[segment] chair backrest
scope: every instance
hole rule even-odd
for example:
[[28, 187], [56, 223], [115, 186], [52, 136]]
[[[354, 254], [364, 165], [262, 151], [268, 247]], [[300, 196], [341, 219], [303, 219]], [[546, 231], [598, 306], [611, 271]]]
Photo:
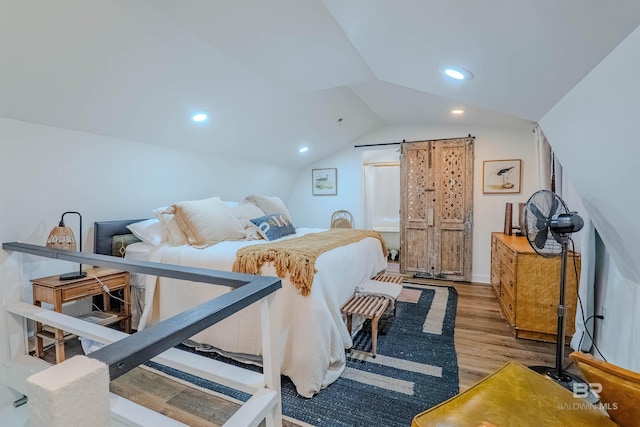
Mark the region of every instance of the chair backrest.
[[352, 214], [348, 211], [344, 210], [338, 210], [333, 213], [331, 219], [331, 228], [353, 228], [353, 218]]
[[590, 383], [599, 384], [599, 392], [600, 402], [613, 421], [622, 426], [636, 426], [640, 416], [640, 407], [638, 403], [640, 399], [640, 374], [597, 359], [590, 354], [575, 351], [570, 354], [570, 358], [577, 364], [586, 380]]

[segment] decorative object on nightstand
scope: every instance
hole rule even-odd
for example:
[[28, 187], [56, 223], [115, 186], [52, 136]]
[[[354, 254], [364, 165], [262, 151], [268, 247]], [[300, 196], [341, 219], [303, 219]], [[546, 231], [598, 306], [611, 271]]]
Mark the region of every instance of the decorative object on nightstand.
[[505, 205], [504, 231], [504, 235], [511, 236], [512, 234], [512, 203], [507, 202]]
[[[61, 219], [58, 226], [53, 228], [49, 235], [46, 244], [47, 247], [52, 248], [70, 251], [76, 251], [76, 241], [72, 229], [64, 225], [64, 216], [67, 214], [77, 214], [79, 217], [79, 230], [80, 236], [79, 251], [82, 252], [82, 217], [79, 212], [71, 211], [67, 211], [62, 214]], [[86, 272], [82, 272], [82, 264], [79, 264], [79, 270], [76, 272], [68, 273], [60, 275], [60, 280], [72, 280], [86, 277]]]
[[[125, 332], [131, 333], [131, 314], [130, 281], [128, 272], [107, 268], [91, 268], [86, 271], [87, 277], [70, 280], [64, 280], [55, 275], [31, 280], [33, 291], [33, 304], [41, 308], [43, 302], [53, 305], [54, 311], [61, 312], [64, 303], [98, 295], [103, 295], [104, 311], [100, 312], [94, 312], [89, 316], [85, 316], [84, 320], [105, 326], [122, 321]], [[36, 322], [36, 356], [42, 358], [44, 354], [43, 345], [43, 338], [53, 339], [55, 343], [56, 355], [56, 364], [65, 360], [64, 338], [64, 331], [53, 328], [51, 332], [46, 330], [41, 323]], [[112, 311], [110, 305], [111, 292], [123, 289], [122, 304], [119, 311]]]

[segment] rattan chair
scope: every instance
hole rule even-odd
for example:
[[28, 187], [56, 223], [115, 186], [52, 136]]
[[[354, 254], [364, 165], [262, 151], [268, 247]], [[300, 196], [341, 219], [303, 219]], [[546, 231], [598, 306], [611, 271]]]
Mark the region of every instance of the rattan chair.
[[348, 211], [344, 210], [338, 210], [333, 213], [331, 219], [331, 228], [353, 228], [353, 218], [352, 214]]

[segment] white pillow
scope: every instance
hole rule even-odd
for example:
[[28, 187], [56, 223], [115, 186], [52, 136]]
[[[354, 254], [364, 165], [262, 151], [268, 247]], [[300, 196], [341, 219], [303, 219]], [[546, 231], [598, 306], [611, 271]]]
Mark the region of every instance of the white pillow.
[[279, 197], [273, 196], [266, 196], [250, 195], [245, 198], [245, 202], [249, 202], [255, 205], [261, 209], [264, 213], [268, 215], [273, 214], [282, 214], [286, 217], [289, 222], [291, 222], [291, 217], [285, 205]]
[[164, 207], [158, 208], [153, 211], [156, 216], [159, 220], [167, 236], [167, 240], [173, 245], [183, 245], [188, 243], [187, 237], [181, 229], [174, 217], [174, 206]]
[[185, 201], [174, 204], [174, 217], [181, 229], [187, 237], [189, 244], [198, 248], [203, 248], [225, 240], [243, 240], [245, 236], [244, 228], [236, 218], [230, 209], [226, 207], [219, 197], [215, 197], [207, 199], [194, 201]]
[[242, 203], [235, 201], [229, 201], [223, 200], [223, 204], [227, 207], [229, 208], [233, 208], [236, 207]]
[[261, 217], [265, 215], [263, 211], [252, 203], [245, 202], [235, 207], [230, 208], [233, 214], [243, 227], [245, 231], [246, 237], [249, 240], [258, 240], [262, 238], [256, 226], [250, 220], [254, 218]]
[[162, 242], [167, 241], [167, 236], [162, 225], [159, 220], [154, 218], [130, 224], [126, 226], [135, 236], [143, 242], [149, 245], [156, 246], [160, 245]]

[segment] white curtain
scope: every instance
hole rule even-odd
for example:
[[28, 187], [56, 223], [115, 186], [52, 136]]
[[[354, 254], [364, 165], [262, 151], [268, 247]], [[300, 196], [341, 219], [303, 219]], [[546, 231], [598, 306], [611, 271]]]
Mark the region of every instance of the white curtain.
[[553, 155], [550, 144], [539, 126], [534, 127], [536, 151], [536, 157], [538, 169], [538, 174], [539, 180], [538, 185], [539, 189], [544, 189], [551, 190], [551, 185], [553, 169], [552, 165], [553, 161]]
[[[556, 191], [566, 203], [569, 210], [577, 212], [584, 219], [584, 228], [580, 231], [570, 236], [575, 244], [575, 251], [581, 254], [580, 279], [578, 289], [578, 297], [577, 311], [575, 317], [575, 332], [571, 341], [571, 349], [587, 352], [591, 349], [595, 320], [594, 316], [595, 306], [595, 268], [596, 246], [596, 233], [595, 228], [580, 197], [571, 183], [563, 174], [561, 166], [555, 170], [557, 187]], [[567, 277], [574, 274], [574, 265], [567, 265]]]
[[[549, 142], [540, 127], [536, 126], [534, 130], [536, 141], [536, 154], [539, 174], [539, 189], [552, 190], [552, 181], [555, 185], [553, 189], [566, 203], [570, 211], [577, 211], [584, 221], [584, 228], [572, 236], [575, 246], [574, 250], [581, 254], [580, 280], [578, 286], [578, 301], [575, 319], [575, 332], [571, 341], [571, 349], [588, 352], [591, 348], [595, 321], [593, 317], [595, 305], [595, 268], [596, 244], [595, 229], [579, 196], [569, 181], [564, 175], [562, 165], [556, 157]], [[567, 276], [573, 275], [575, 270], [573, 265], [567, 265]]]
[[[580, 252], [581, 256], [580, 282], [578, 292], [579, 297], [575, 319], [575, 331], [570, 344], [572, 349], [587, 352], [591, 349], [595, 323], [594, 313], [595, 307], [595, 267], [596, 247], [595, 228], [590, 220], [581, 213], [581, 215], [585, 221], [585, 226], [581, 232], [582, 236], [580, 248], [576, 247], [576, 251]], [[567, 274], [572, 274], [573, 270], [573, 266], [568, 266], [568, 270]]]
[[365, 229], [371, 229], [375, 227], [386, 227], [399, 226], [400, 194], [400, 168], [399, 164], [389, 163], [368, 163], [364, 165], [364, 207]]

